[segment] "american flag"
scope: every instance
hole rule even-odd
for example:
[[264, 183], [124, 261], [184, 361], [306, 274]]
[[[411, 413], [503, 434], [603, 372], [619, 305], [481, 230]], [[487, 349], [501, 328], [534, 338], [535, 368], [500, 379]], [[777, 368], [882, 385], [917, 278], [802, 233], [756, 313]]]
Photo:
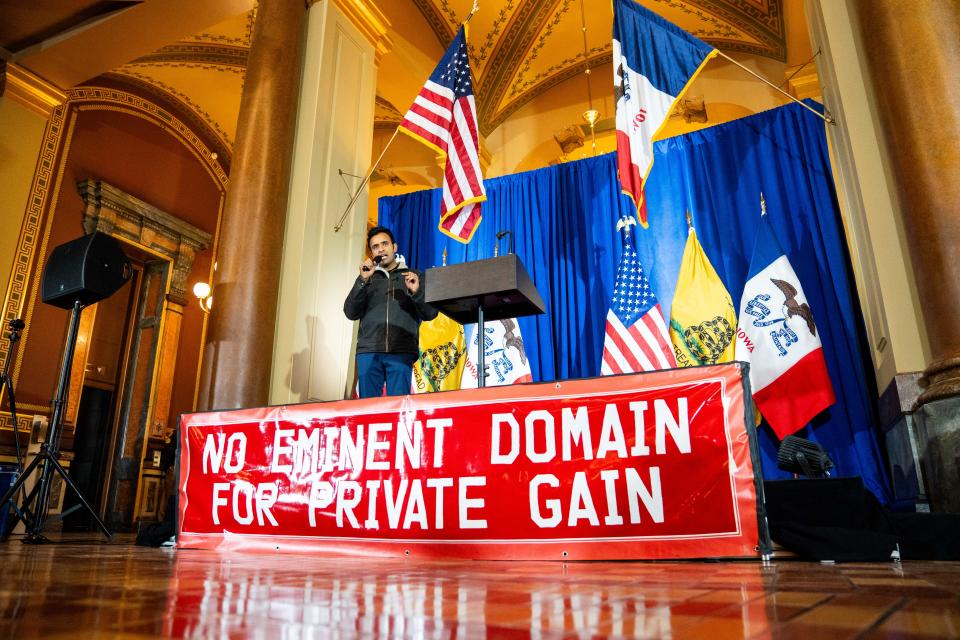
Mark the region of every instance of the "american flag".
[[454, 40], [414, 101], [400, 126], [400, 130], [423, 142], [446, 156], [441, 212], [440, 231], [464, 243], [469, 242], [481, 219], [481, 202], [486, 199], [479, 159], [478, 131], [475, 104], [464, 28], [462, 25]]
[[605, 339], [600, 374], [607, 375], [664, 369], [676, 367], [676, 362], [668, 332], [660, 306], [644, 272], [629, 232], [630, 225], [635, 223], [631, 217], [625, 227], [621, 261], [618, 270], [610, 308], [607, 315]]

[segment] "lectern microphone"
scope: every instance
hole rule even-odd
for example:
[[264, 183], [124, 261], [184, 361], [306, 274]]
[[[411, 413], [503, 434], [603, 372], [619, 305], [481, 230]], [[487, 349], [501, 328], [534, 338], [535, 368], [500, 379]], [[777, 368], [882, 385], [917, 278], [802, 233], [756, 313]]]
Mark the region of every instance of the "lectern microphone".
[[498, 242], [504, 237], [510, 235], [510, 242], [508, 252], [508, 254], [514, 254], [514, 239], [512, 231], [508, 230], [502, 230], [497, 232], [495, 236]]

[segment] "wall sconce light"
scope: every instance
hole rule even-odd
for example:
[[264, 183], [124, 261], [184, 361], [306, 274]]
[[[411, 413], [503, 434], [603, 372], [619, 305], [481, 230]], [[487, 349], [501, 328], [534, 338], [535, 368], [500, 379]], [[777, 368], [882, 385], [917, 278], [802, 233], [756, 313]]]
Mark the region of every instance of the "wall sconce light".
[[198, 299], [201, 310], [205, 313], [209, 313], [212, 307], [212, 298], [210, 285], [204, 282], [197, 282], [193, 288], [193, 294]]

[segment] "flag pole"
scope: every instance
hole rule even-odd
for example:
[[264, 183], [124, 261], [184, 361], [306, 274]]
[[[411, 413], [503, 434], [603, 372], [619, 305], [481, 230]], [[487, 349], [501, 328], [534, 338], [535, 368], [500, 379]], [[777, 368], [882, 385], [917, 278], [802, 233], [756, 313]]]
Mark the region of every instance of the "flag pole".
[[[373, 173], [377, 169], [387, 150], [391, 145], [399, 132], [399, 126], [394, 132], [382, 151], [380, 155], [374, 163], [356, 191], [353, 195], [344, 212], [339, 219], [334, 228], [334, 232], [339, 232], [342, 228], [345, 220], [352, 210], [358, 199], [363, 189], [369, 181]], [[474, 0], [472, 10], [463, 23], [468, 22], [478, 10], [479, 6], [479, 0]]]
[[365, 186], [366, 186], [374, 172], [378, 167], [384, 156], [388, 148], [389, 148], [399, 132], [399, 126], [394, 132], [382, 151], [380, 155], [372, 166], [360, 185], [352, 197], [346, 209], [339, 219], [334, 228], [334, 232], [339, 232], [343, 226], [345, 220], [353, 208]]
[[821, 113], [785, 91], [765, 78], [739, 62], [721, 51], [717, 50], [718, 55], [739, 67], [743, 69], [756, 78], [760, 80], [791, 100], [807, 109], [822, 119], [828, 124], [837, 125], [836, 121], [830, 112], [825, 109], [824, 113]]

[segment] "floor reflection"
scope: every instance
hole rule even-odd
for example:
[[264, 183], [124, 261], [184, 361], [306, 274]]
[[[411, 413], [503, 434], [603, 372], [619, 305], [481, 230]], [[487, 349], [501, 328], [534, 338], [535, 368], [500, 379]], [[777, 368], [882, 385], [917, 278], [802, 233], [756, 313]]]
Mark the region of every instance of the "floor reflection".
[[94, 637], [279, 638], [592, 638], [596, 637], [723, 638], [764, 637], [957, 637], [960, 633], [960, 567], [947, 563], [821, 565], [796, 561], [699, 563], [425, 562], [408, 560], [319, 559], [307, 556], [220, 554], [214, 552], [142, 549], [123, 541], [115, 545], [69, 539], [66, 543], [34, 548], [15, 542], [0, 543], [0, 636], [22, 638]]

